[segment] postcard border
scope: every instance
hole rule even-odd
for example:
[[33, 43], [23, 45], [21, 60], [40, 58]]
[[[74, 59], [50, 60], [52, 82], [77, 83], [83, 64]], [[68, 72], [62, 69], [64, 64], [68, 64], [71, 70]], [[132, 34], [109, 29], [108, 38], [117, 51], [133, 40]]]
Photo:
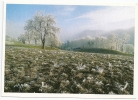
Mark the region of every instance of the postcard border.
[[[17, 1], [8, 1], [8, 0], [3, 3], [4, 7], [3, 22], [3, 40], [2, 47], [3, 45], [2, 54], [2, 96], [15, 97], [62, 97], [67, 98], [65, 97], [72, 98], [119, 98], [117, 99], [122, 98], [130, 98], [128, 99], [136, 98], [136, 92], [137, 94], [136, 87], [137, 89], [136, 80], [136, 65], [138, 65], [138, 62], [135, 60], [138, 59], [138, 53], [136, 51], [138, 51], [138, 47], [137, 49], [136, 44], [137, 46], [136, 41], [136, 37], [138, 37], [136, 33], [138, 33], [137, 27], [136, 26], [138, 26], [138, 19], [137, 21], [138, 15], [138, 5], [133, 3], [132, 4], [128, 3], [124, 4], [120, 3], [105, 3], [97, 2], [93, 4], [89, 3], [90, 1], [88, 0], [89, 2], [85, 2], [84, 4], [84, 0], [82, 0], [78, 2], [77, 0], [74, 0], [73, 2], [68, 1], [64, 2], [62, 0], [54, 2], [51, 0], [51, 1], [46, 0], [42, 2], [36, 0], [30, 1], [21, 1], [23, 2]], [[78, 94], [57, 94], [41, 93], [35, 93], [35, 96], [34, 93], [4, 93], [4, 70], [5, 62], [4, 64], [5, 60], [5, 34], [6, 30], [5, 32], [6, 24], [6, 4], [46, 4], [63, 5], [91, 5], [106, 6], [133, 6], [135, 7], [135, 35], [134, 39], [135, 37], [135, 42], [134, 47], [135, 45], [134, 53], [135, 51], [134, 57], [134, 87], [133, 86], [134, 90], [134, 94], [132, 95], [107, 95], [91, 94], [80, 94], [82, 95]], [[77, 2], [74, 4], [75, 1]]]

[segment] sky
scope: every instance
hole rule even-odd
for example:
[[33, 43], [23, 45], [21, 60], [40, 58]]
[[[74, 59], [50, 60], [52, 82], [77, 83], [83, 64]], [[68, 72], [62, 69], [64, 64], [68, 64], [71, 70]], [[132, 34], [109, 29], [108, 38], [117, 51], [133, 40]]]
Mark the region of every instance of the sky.
[[135, 23], [135, 7], [129, 6], [90, 6], [66, 5], [45, 5], [27, 4], [7, 4], [6, 7], [6, 34], [7, 34], [13, 37], [18, 37], [19, 35], [24, 33], [24, 27], [27, 20], [32, 18], [38, 11], [43, 11], [46, 15], [51, 14], [55, 17], [57, 23], [56, 24], [61, 30], [58, 36], [62, 40], [60, 41], [65, 41], [69, 39], [69, 37], [73, 36], [85, 30], [102, 30], [107, 31], [119, 29], [125, 29], [129, 28], [134, 27]]

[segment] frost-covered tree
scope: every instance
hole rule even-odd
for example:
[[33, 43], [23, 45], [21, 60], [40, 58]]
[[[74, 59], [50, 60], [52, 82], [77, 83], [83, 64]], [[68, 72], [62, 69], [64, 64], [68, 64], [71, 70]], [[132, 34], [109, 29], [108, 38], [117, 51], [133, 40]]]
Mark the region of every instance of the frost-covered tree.
[[61, 45], [61, 41], [59, 39], [56, 35], [57, 34], [49, 34], [46, 39], [48, 40], [48, 42], [49, 46], [54, 47], [59, 47]]
[[34, 29], [33, 28], [33, 21], [34, 20], [30, 19], [29, 20], [28, 19], [24, 28], [25, 30], [25, 36], [29, 43], [29, 45], [32, 38]]
[[100, 36], [96, 36], [98, 37], [95, 37], [95, 48], [102, 48], [101, 44], [102, 40]]
[[107, 48], [108, 44], [107, 46], [107, 38], [102, 36], [100, 38], [100, 48]]
[[[56, 26], [56, 22], [55, 18], [51, 15], [46, 15], [43, 13], [36, 13], [36, 15], [31, 19], [27, 20], [25, 27], [24, 26], [25, 32], [25, 36], [29, 43], [30, 43], [31, 40], [33, 40], [35, 44], [35, 46], [40, 39], [42, 46], [43, 50], [44, 49], [46, 44], [46, 37], [50, 38], [48, 39], [51, 43], [52, 45], [57, 42], [58, 38], [57, 39], [56, 33], [57, 33], [61, 30], [57, 27]], [[55, 45], [57, 45], [56, 43]]]
[[56, 25], [56, 21], [54, 17], [51, 15], [45, 15], [42, 13], [37, 13], [34, 17], [35, 29], [38, 33], [40, 36], [40, 38], [42, 43], [42, 47], [44, 50], [46, 42], [46, 38], [49, 34], [53, 34], [53, 35], [59, 32], [61, 30], [59, 28], [54, 25]]
[[26, 40], [25, 34], [21, 34], [18, 38], [18, 41], [22, 42], [24, 45]]
[[125, 53], [133, 54], [134, 52], [134, 46], [131, 44], [126, 44], [125, 43], [124, 48]]
[[108, 37], [108, 41], [109, 49], [115, 50], [117, 47], [117, 35], [115, 34], [110, 34]]
[[125, 45], [130, 38], [129, 34], [124, 33], [121, 39], [121, 45], [122, 43], [121, 50], [123, 52], [125, 52], [124, 47], [124, 43]]

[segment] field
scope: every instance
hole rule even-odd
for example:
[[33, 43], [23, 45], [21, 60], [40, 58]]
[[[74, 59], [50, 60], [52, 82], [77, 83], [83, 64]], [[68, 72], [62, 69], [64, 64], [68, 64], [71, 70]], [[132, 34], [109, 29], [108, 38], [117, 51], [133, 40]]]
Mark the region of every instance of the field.
[[44, 50], [37, 48], [28, 48], [20, 47], [6, 46], [5, 57], [5, 83], [4, 90], [5, 92], [9, 92], [36, 93], [71, 93], [76, 94], [80, 93], [85, 94], [125, 94], [132, 95], [133, 93], [133, 83], [134, 61], [134, 56], [115, 55], [111, 54], [91, 53], [77, 52], [61, 50]]

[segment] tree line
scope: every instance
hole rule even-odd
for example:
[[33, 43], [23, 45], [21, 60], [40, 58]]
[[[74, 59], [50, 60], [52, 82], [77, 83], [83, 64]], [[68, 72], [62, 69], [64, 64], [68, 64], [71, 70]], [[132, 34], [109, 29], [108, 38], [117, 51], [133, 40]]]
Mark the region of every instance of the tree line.
[[116, 35], [118, 34], [111, 34], [106, 37], [102, 36], [97, 36], [93, 38], [89, 36], [88, 36], [78, 39], [70, 41], [68, 41], [62, 45], [62, 48], [65, 49], [73, 50], [74, 49], [89, 48], [101, 48], [105, 49], [114, 50], [126, 53], [130, 53], [133, 54], [134, 52], [134, 47], [133, 45], [128, 43], [128, 42], [130, 38], [129, 34], [125, 34], [125, 33], [120, 37]]

